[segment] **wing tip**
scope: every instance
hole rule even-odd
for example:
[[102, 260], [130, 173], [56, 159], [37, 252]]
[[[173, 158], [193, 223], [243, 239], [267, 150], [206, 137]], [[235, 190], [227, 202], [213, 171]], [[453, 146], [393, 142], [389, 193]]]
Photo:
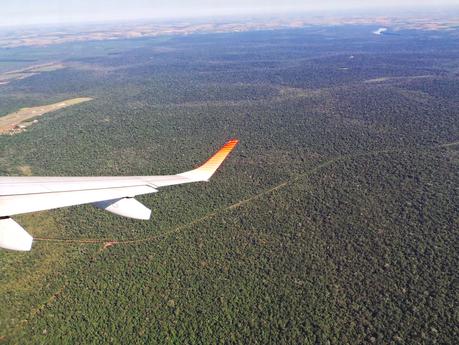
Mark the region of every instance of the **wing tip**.
[[186, 177], [194, 181], [208, 181], [235, 147], [239, 143], [238, 139], [233, 138], [229, 140], [214, 154], [203, 164], [197, 168], [192, 170], [178, 175], [181, 176]]

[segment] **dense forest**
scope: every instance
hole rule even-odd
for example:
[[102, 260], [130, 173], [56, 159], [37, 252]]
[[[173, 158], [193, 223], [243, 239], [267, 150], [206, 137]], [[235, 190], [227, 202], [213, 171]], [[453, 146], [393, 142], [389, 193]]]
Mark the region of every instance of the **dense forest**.
[[31, 253], [0, 252], [0, 342], [18, 344], [106, 343], [121, 344], [247, 344], [454, 344], [459, 337], [457, 300], [459, 213], [459, 38], [456, 32], [400, 31], [399, 35], [375, 36], [370, 26], [344, 26], [223, 34], [207, 34], [100, 42], [82, 42], [42, 48], [0, 49], [10, 61], [28, 58], [38, 62], [60, 59], [67, 67], [0, 86], [0, 116], [26, 106], [46, 104], [74, 97], [93, 97], [92, 101], [48, 114], [22, 134], [0, 137], [0, 174], [5, 175], [150, 175], [176, 173], [190, 169], [206, 159], [229, 138], [239, 138], [240, 144], [209, 183], [172, 187], [138, 199], [153, 211], [152, 221], [144, 222], [118, 217], [87, 205], [15, 217], [36, 238]]

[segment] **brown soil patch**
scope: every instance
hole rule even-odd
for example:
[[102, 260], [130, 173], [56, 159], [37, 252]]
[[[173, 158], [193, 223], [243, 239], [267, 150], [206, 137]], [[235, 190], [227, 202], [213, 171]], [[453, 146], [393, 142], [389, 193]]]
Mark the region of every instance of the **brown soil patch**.
[[22, 132], [27, 127], [31, 125], [35, 121], [28, 121], [43, 115], [47, 113], [55, 111], [74, 105], [92, 100], [93, 98], [83, 97], [81, 98], [77, 98], [66, 100], [56, 103], [48, 105], [27, 108], [23, 108], [16, 112], [0, 117], [0, 134], [8, 134], [13, 135]]
[[30, 166], [29, 165], [26, 165], [22, 166], [18, 166], [17, 168], [21, 174], [21, 175], [26, 176], [32, 176], [32, 171]]

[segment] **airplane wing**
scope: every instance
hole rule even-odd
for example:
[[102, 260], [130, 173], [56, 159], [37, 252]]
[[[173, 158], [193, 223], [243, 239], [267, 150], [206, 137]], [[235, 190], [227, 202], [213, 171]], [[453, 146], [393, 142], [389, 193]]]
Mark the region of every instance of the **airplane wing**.
[[133, 198], [137, 196], [157, 192], [160, 187], [203, 181], [208, 181], [229, 154], [237, 144], [238, 140], [230, 140], [205, 163], [196, 169], [175, 175], [119, 177], [0, 177], [0, 248], [26, 251], [31, 249], [33, 238], [18, 224], [9, 217], [14, 215], [90, 203], [97, 207], [122, 216], [138, 219], [149, 219], [151, 214], [150, 210]]

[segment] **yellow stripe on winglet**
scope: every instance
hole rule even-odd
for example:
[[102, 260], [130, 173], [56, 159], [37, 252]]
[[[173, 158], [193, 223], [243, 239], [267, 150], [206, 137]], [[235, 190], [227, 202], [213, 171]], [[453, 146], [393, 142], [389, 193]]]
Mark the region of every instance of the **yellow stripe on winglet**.
[[196, 169], [180, 174], [178, 175], [197, 181], [207, 181], [215, 172], [229, 154], [235, 147], [238, 143], [237, 139], [230, 140], [205, 163]]

